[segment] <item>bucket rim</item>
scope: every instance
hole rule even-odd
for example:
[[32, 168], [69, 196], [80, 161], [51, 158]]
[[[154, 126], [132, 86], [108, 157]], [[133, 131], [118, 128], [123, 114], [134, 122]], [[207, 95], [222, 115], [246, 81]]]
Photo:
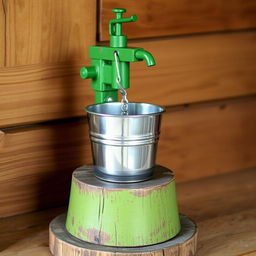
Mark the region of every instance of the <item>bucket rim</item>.
[[166, 111], [165, 107], [160, 106], [156, 104], [154, 104], [143, 102], [130, 102], [127, 104], [133, 104], [148, 105], [153, 106], [159, 109], [160, 110], [154, 113], [139, 114], [133, 115], [125, 115], [117, 114], [101, 113], [94, 111], [88, 109], [99, 105], [121, 105], [121, 102], [108, 102], [106, 103], [102, 103], [92, 104], [85, 107], [85, 111], [90, 114], [100, 116], [118, 117], [118, 118], [122, 117], [123, 118], [134, 118], [146, 116], [150, 116], [159, 115], [165, 112], [167, 112]]

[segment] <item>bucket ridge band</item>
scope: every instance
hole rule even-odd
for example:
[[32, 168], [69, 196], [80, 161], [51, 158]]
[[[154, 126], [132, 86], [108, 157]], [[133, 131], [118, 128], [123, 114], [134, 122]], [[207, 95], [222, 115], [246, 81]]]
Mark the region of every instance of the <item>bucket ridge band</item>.
[[128, 136], [126, 136], [120, 137], [122, 136], [112, 136], [112, 137], [96, 134], [91, 132], [90, 135], [90, 137], [91, 141], [96, 143], [108, 145], [119, 146], [130, 146], [145, 145], [150, 144], [157, 143], [159, 139], [160, 133], [156, 134], [157, 135], [143, 136], [129, 136], [129, 139]]

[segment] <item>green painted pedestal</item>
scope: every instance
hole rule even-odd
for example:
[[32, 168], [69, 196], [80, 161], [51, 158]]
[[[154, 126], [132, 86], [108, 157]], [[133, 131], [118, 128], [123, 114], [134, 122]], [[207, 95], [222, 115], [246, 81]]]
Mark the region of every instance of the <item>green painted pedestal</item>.
[[122, 247], [130, 247], [150, 245], [166, 241], [177, 235], [180, 230], [180, 223], [177, 206], [174, 175], [168, 169], [158, 166], [154, 175], [150, 180], [138, 183], [126, 184], [121, 184], [105, 182], [94, 177], [94, 166], [83, 166], [74, 171], [72, 179], [72, 183], [69, 206], [66, 223], [66, 228], [68, 232], [77, 238], [95, 244]]

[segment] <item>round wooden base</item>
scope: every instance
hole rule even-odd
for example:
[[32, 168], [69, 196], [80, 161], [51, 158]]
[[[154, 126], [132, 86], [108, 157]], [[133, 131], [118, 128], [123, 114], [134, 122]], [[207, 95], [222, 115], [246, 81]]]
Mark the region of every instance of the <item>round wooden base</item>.
[[171, 240], [161, 243], [153, 245], [148, 246], [136, 247], [113, 247], [89, 243], [76, 238], [69, 233], [68, 232], [65, 227], [66, 216], [64, 214], [55, 218], [50, 224], [49, 230], [50, 232], [49, 244], [51, 253], [55, 256], [75, 256], [79, 255], [98, 256], [127, 256], [131, 255], [135, 256], [165, 256], [169, 255], [182, 256], [194, 256], [196, 252], [197, 236], [197, 229], [196, 225], [192, 220], [187, 217], [182, 215], [180, 216], [181, 226], [181, 230], [179, 234]]

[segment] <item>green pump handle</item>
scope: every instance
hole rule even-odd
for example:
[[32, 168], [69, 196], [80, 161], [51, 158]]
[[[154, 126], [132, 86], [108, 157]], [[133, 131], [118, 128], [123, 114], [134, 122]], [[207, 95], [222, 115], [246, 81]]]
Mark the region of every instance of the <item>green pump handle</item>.
[[111, 10], [116, 14], [116, 18], [111, 20], [110, 19], [109, 25], [110, 45], [112, 47], [127, 47], [127, 36], [123, 35], [122, 34], [122, 23], [124, 23], [135, 22], [137, 19], [137, 15], [133, 15], [129, 17], [122, 17], [123, 13], [127, 12], [126, 11], [126, 9], [118, 8]]

